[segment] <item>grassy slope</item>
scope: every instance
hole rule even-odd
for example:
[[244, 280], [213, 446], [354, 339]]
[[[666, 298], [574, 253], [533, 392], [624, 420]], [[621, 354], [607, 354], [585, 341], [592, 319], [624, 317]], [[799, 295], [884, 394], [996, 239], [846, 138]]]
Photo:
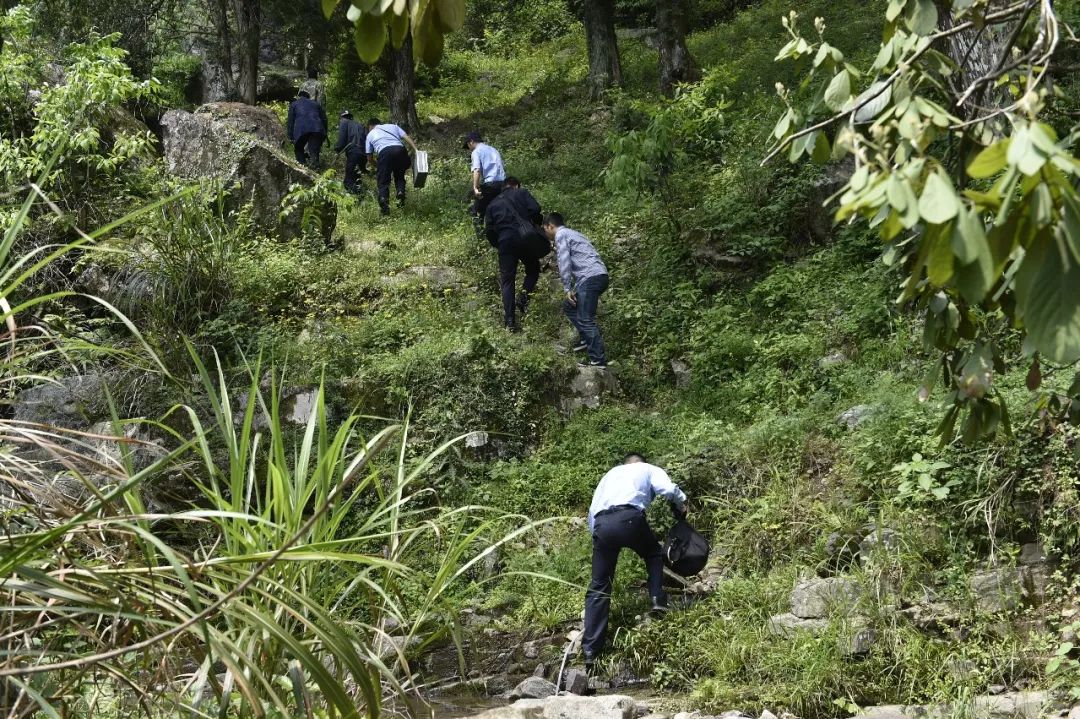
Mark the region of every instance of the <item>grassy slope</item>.
[[[443, 502], [481, 501], [535, 516], [583, 513], [596, 478], [624, 451], [634, 448], [658, 458], [695, 497], [734, 578], [714, 598], [669, 623], [635, 627], [641, 569], [635, 561], [622, 563], [615, 606], [615, 658], [678, 691], [700, 683], [696, 700], [710, 706], [786, 705], [803, 714], [843, 713], [833, 698], [866, 702], [941, 699], [1027, 674], [1011, 630], [997, 638], [976, 618], [966, 642], [935, 642], [882, 618], [882, 643], [865, 662], [843, 658], [830, 640], [779, 640], [763, 634], [764, 618], [781, 610], [796, 572], [825, 565], [824, 541], [831, 531], [856, 531], [869, 520], [899, 528], [905, 540], [902, 556], [878, 571], [901, 573], [900, 591], [915, 595], [925, 583], [959, 595], [965, 573], [985, 548], [966, 531], [982, 521], [918, 500], [894, 502], [896, 479], [889, 468], [917, 451], [934, 452], [931, 432], [941, 408], [916, 402], [913, 391], [921, 372], [916, 321], [890, 308], [896, 280], [876, 261], [876, 243], [858, 230], [840, 232], [831, 245], [786, 247], [777, 263], [735, 272], [701, 267], [659, 221], [653, 200], [611, 196], [599, 180], [612, 113], [585, 100], [580, 86], [585, 70], [581, 37], [570, 37], [506, 60], [457, 50], [446, 59], [453, 78], [419, 103], [420, 115], [445, 117], [421, 141], [433, 156], [433, 176], [425, 190], [412, 192], [407, 209], [381, 219], [373, 202], [346, 210], [339, 223], [346, 254], [311, 257], [299, 250], [258, 259], [271, 275], [277, 262], [286, 309], [267, 309], [276, 339], [291, 352], [293, 366], [326, 372], [341, 387], [340, 405], [399, 415], [412, 403], [422, 438], [432, 441], [475, 428], [504, 432], [499, 458], [461, 452], [448, 463], [440, 489]], [[565, 420], [555, 415], [550, 388], [572, 372], [572, 359], [555, 352], [554, 343], [566, 330], [550, 273], [519, 337], [500, 330], [494, 253], [474, 237], [461, 200], [468, 168], [457, 137], [479, 126], [546, 208], [559, 210], [596, 242], [615, 279], [601, 318], [624, 391], [600, 408]], [[790, 3], [771, 1], [725, 25], [696, 34], [690, 45], [703, 64], [721, 76], [731, 99], [730, 161], [713, 175], [734, 184], [761, 180], [753, 171], [775, 112], [771, 86], [786, 73], [770, 62], [783, 37], [778, 18]], [[515, 607], [510, 621], [529, 626], [562, 621], [580, 612], [581, 591], [521, 579], [502, 582], [487, 601]], [[540, 548], [521, 545], [506, 559], [507, 568], [550, 572], [582, 585], [588, 576], [588, 540], [579, 528], [553, 529]], [[804, 18], [820, 14], [845, 30], [840, 41], [855, 51], [876, 35], [875, 8], [853, 0], [801, 2]], [[655, 54], [636, 43], [623, 43], [630, 105], [654, 106]], [[957, 480], [969, 483], [1017, 459], [1021, 450], [1000, 447], [949, 454]], [[418, 283], [389, 288], [381, 279], [420, 265], [452, 266], [462, 282], [444, 292]], [[878, 410], [866, 428], [850, 433], [835, 422], [836, 414], [858, 403]], [[695, 374], [690, 386], [676, 389], [669, 360], [686, 359]], [[976, 674], [958, 678], [946, 666], [948, 657], [972, 660]], [[923, 531], [928, 517], [961, 525], [927, 539]], [[703, 188], [701, 203], [723, 206], [722, 186]], [[1023, 397], [1022, 378], [1009, 375], [1003, 383], [1018, 400]], [[823, 366], [818, 359], [842, 351], [847, 361]]]

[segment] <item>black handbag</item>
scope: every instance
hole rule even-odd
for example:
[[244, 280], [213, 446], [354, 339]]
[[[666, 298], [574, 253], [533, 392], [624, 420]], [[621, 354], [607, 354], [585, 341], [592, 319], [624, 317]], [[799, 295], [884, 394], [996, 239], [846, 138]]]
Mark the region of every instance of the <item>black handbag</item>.
[[518, 231], [521, 238], [532, 251], [537, 258], [541, 258], [547, 255], [551, 252], [551, 243], [541, 230], [529, 220], [515, 210], [515, 214], [517, 218]]
[[669, 530], [664, 550], [665, 562], [674, 573], [684, 577], [689, 577], [697, 574], [705, 568], [709, 557], [710, 546], [707, 540], [684, 519], [679, 519]]

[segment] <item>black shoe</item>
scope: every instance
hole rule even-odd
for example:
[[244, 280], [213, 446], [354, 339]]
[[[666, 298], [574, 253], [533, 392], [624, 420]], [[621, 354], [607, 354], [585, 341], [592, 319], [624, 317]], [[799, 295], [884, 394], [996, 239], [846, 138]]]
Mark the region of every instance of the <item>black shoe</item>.
[[657, 600], [653, 600], [650, 612], [653, 616], [659, 617], [667, 614], [672, 610], [667, 606], [666, 602], [662, 603]]
[[523, 291], [517, 295], [516, 304], [517, 309], [523, 317], [526, 315], [529, 302], [529, 296], [527, 292]]
[[403, 193], [399, 193], [397, 196], [397, 201], [399, 206], [402, 207], [404, 206], [406, 198], [406, 195]]
[[386, 216], [390, 215], [390, 209], [389, 204], [380, 204], [380, 211], [381, 215]]
[[606, 361], [582, 360], [577, 362], [577, 366], [580, 368], [587, 368], [591, 367], [596, 368], [602, 368], [606, 369], [608, 365]]
[[522, 332], [522, 328], [516, 323], [506, 323], [506, 329], [511, 333], [516, 334]]
[[585, 652], [584, 657], [584, 665], [586, 674], [590, 677], [594, 675], [596, 660], [596, 656]]

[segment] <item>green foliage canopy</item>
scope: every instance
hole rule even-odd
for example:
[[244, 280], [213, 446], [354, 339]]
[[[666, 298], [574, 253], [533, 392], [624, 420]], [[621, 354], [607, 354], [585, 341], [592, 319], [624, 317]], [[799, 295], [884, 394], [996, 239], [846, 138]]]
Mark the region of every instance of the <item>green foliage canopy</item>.
[[[837, 221], [861, 216], [876, 227], [886, 247], [884, 260], [908, 272], [899, 301], [913, 303], [926, 313], [925, 342], [942, 354], [924, 381], [922, 396], [927, 396], [941, 374], [954, 402], [938, 430], [951, 439], [962, 411], [968, 410], [961, 434], [969, 441], [1008, 427], [1007, 409], [993, 385], [993, 373], [1004, 368], [1005, 323], [1023, 334], [1023, 354], [1034, 359], [1028, 385], [1035, 390], [1041, 383], [1040, 358], [1063, 367], [1080, 361], [1080, 197], [1076, 188], [1080, 165], [1072, 151], [1080, 126], [1054, 128], [1044, 118], [1055, 99], [1049, 80], [1065, 33], [1051, 4], [1027, 0], [1004, 5], [983, 0], [958, 0], [936, 4], [930, 0], [890, 0], [885, 13], [885, 29], [878, 54], [869, 68], [856, 68], [827, 40], [824, 20], [814, 20], [815, 37], [804, 36], [794, 11], [782, 21], [791, 37], [776, 58], [810, 67], [798, 90], [776, 87], [787, 108], [775, 126], [773, 156], [785, 151], [793, 163], [807, 155], [820, 162], [852, 156], [855, 169], [838, 196]], [[1080, 373], [1067, 395], [1048, 393], [1040, 402], [1054, 415], [1080, 421]], [[989, 56], [992, 71], [975, 74], [966, 63]], [[968, 43], [962, 56], [944, 51], [954, 37]]]

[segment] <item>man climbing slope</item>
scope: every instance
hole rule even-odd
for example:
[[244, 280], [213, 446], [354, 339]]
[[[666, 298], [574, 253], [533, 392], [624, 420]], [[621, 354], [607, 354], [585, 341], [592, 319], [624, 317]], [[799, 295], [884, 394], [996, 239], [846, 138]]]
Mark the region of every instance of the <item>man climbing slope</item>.
[[396, 188], [396, 194], [399, 205], [403, 205], [406, 197], [405, 173], [411, 165], [411, 159], [402, 142], [407, 142], [415, 154], [418, 150], [416, 144], [400, 126], [391, 123], [383, 124], [378, 118], [370, 118], [367, 124], [367, 137], [365, 143], [365, 150], [377, 170], [376, 176], [378, 197], [381, 213], [386, 216], [390, 213], [389, 188], [392, 175]]
[[593, 544], [591, 580], [585, 597], [585, 614], [582, 647], [586, 669], [591, 673], [596, 658], [604, 644], [610, 607], [612, 585], [620, 551], [624, 548], [632, 549], [646, 564], [653, 613], [667, 612], [667, 597], [662, 586], [664, 561], [663, 551], [647, 521], [645, 511], [657, 495], [671, 502], [677, 514], [685, 515], [687, 496], [660, 467], [647, 463], [641, 454], [631, 453], [624, 458], [623, 463], [607, 472], [596, 487], [590, 507], [588, 521]]
[[580, 343], [587, 351], [587, 360], [580, 362], [578, 366], [607, 367], [605, 347], [596, 322], [596, 315], [600, 296], [608, 287], [609, 281], [607, 268], [591, 243], [583, 234], [564, 226], [564, 217], [555, 211], [545, 217], [543, 227], [545, 233], [555, 246], [559, 271], [565, 294], [563, 310], [568, 319], [579, 333]]
[[360, 194], [359, 175], [363, 168], [366, 139], [366, 132], [364, 126], [354, 120], [350, 111], [346, 110], [340, 114], [337, 143], [334, 150], [338, 153], [345, 152], [345, 171], [343, 183], [347, 191], [356, 194]]
[[502, 157], [498, 150], [482, 141], [480, 133], [474, 131], [467, 134], [464, 141], [464, 148], [470, 151], [470, 161], [473, 202], [471, 210], [476, 219], [479, 231], [479, 221], [484, 218], [488, 205], [497, 197], [504, 187], [506, 175]]
[[313, 100], [307, 90], [300, 90], [297, 97], [289, 106], [287, 117], [287, 136], [294, 145], [295, 158], [298, 163], [307, 165], [313, 169], [318, 169], [321, 147], [327, 136], [327, 117], [324, 108]]
[[[485, 216], [485, 231], [489, 243], [498, 250], [500, 283], [504, 314], [504, 325], [512, 332], [518, 331], [515, 309], [524, 315], [527, 309], [529, 298], [536, 286], [540, 271], [539, 259], [551, 249], [540, 233], [541, 209], [535, 198], [526, 190], [522, 188], [516, 178], [507, 178], [506, 186], [487, 208]], [[515, 301], [517, 265], [519, 261], [524, 265], [526, 272], [522, 291]]]

